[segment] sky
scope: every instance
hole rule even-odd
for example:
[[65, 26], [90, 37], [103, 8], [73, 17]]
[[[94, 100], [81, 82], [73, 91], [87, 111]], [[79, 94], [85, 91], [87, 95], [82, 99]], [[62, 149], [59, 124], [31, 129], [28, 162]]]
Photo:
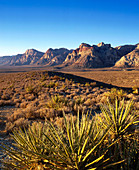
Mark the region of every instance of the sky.
[[69, 49], [73, 49], [78, 48], [81, 43], [87, 43], [91, 45], [100, 43], [101, 42], [108, 43], [112, 44], [113, 47], [121, 45], [130, 44], [134, 44], [139, 43], [139, 0], [95, 0], [28, 0], [0, 0], [0, 56], [13, 55], [23, 53], [28, 49], [33, 48], [45, 52], [49, 48], [59, 48], [64, 47]]

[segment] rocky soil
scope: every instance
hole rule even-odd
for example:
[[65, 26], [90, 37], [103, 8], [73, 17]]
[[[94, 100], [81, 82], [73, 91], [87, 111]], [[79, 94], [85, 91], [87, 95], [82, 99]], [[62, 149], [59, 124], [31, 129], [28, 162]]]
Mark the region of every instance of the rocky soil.
[[[138, 92], [129, 91], [129, 89], [125, 89], [121, 90], [114, 88], [114, 86], [104, 83], [67, 74], [49, 71], [30, 71], [32, 72], [12, 73], [1, 73], [0, 76], [0, 143], [5, 143], [10, 146], [11, 141], [7, 136], [13, 129], [26, 127], [34, 121], [45, 122], [45, 118], [49, 120], [55, 124], [62, 127], [64, 119], [63, 118], [63, 109], [67, 116], [71, 114], [76, 116], [78, 109], [80, 112], [85, 111], [83, 112], [91, 111], [93, 115], [96, 112], [100, 112], [100, 107], [101, 103], [105, 103], [108, 97], [112, 101], [114, 96], [117, 96], [118, 99], [122, 99], [124, 96], [126, 104], [130, 100], [134, 100], [135, 104], [135, 110], [139, 112], [139, 99]], [[0, 160], [4, 155], [0, 150]]]

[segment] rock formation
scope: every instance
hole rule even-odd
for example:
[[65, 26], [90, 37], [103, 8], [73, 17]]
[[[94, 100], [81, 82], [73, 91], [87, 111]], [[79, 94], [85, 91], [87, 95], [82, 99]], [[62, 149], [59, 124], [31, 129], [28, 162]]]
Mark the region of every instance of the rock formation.
[[40, 59], [37, 63], [39, 65], [48, 65], [50, 66], [62, 64], [66, 57], [71, 51], [72, 53], [72, 50], [64, 49], [66, 48], [54, 49], [51, 48], [46, 51], [46, 52]]
[[139, 44], [135, 46], [137, 47], [132, 51], [126, 55], [123, 56], [120, 60], [116, 62], [115, 67], [139, 67]]
[[135, 67], [139, 66], [139, 44], [133, 45], [126, 45], [115, 47], [116, 48], [111, 47], [111, 44], [106, 44], [102, 42], [97, 45], [92, 45], [92, 46], [86, 43], [82, 43], [77, 49], [73, 50], [69, 50], [65, 48], [54, 49], [50, 48], [45, 52], [47, 53], [40, 52], [34, 49], [30, 49], [25, 52], [24, 54], [20, 54], [12, 56], [8, 56], [0, 57], [0, 65], [32, 65], [51, 66], [60, 65], [64, 67], [81, 68], [90, 68], [111, 67], [113, 66], [118, 67]]
[[117, 51], [114, 47], [113, 49], [110, 44], [105, 44], [102, 42], [103, 43], [99, 43], [96, 47], [96, 45], [91, 46], [88, 44], [82, 43], [79, 47], [67, 56], [64, 62], [65, 66], [73, 65], [71, 66], [76, 67], [81, 67], [88, 68], [95, 67], [93, 68], [102, 67], [107, 67], [112, 66], [114, 65], [116, 61], [120, 59], [119, 54], [118, 56]]
[[14, 56], [2, 56], [4, 57], [0, 57], [0, 65], [10, 65], [11, 58]]
[[44, 53], [38, 51], [34, 49], [29, 49], [23, 54], [18, 54], [14, 56], [2, 57], [0, 57], [0, 65], [30, 65], [34, 64], [42, 57]]
[[44, 53], [38, 51], [34, 49], [28, 49], [25, 53], [18, 58], [18, 56], [15, 57], [17, 58], [15, 62], [11, 63], [13, 65], [30, 65], [34, 64], [42, 57]]

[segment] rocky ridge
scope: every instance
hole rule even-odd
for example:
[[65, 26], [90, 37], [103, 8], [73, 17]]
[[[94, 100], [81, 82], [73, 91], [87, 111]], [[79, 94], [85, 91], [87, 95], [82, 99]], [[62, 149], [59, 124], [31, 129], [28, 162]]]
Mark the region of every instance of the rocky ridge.
[[83, 43], [78, 48], [68, 55], [64, 62], [65, 65], [72, 65], [74, 67], [81, 67], [90, 68], [95, 67], [93, 68], [102, 67], [109, 67], [114, 65], [116, 61], [120, 59], [120, 57], [117, 52], [117, 49], [113, 48], [112, 48], [110, 44], [104, 44], [103, 42], [96, 45], [89, 46], [91, 45]]
[[43, 56], [41, 57], [37, 63], [39, 65], [47, 65], [51, 66], [55, 65], [62, 64], [66, 57], [71, 51], [72, 53], [72, 50], [67, 50], [69, 49], [63, 48], [55, 49], [49, 48]]
[[111, 47], [111, 44], [106, 44], [102, 42], [97, 45], [90, 45], [86, 43], [82, 43], [77, 49], [73, 50], [69, 50], [65, 48], [54, 49], [50, 48], [45, 53], [32, 49], [27, 50], [24, 54], [20, 54], [13, 56], [8, 56], [0, 57], [0, 65], [33, 65], [50, 66], [54, 66], [59, 65], [63, 67], [82, 68], [92, 68], [113, 67], [138, 67], [139, 65], [139, 44], [133, 45], [126, 45], [115, 47]]
[[41, 57], [44, 53], [36, 50], [34, 49], [29, 49], [23, 54], [19, 54], [12, 56], [8, 56], [0, 57], [0, 65], [15, 65], [13, 66], [22, 65], [31, 65], [36, 63]]
[[115, 67], [138, 67], [139, 65], [139, 43], [138, 46], [137, 44], [135, 49], [134, 47], [134, 50], [129, 53], [128, 54], [123, 56], [120, 60], [116, 62]]
[[40, 52], [34, 49], [30, 49], [26, 50], [26, 52], [18, 57], [19, 56], [15, 56], [15, 61], [11, 61], [11, 65], [31, 65], [36, 63], [41, 57], [44, 53], [42, 52]]

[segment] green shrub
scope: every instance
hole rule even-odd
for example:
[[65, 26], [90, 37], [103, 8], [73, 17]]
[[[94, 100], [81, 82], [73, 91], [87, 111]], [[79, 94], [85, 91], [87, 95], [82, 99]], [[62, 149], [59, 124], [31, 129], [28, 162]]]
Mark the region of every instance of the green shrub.
[[[116, 170], [118, 169], [137, 170], [139, 166], [137, 156], [138, 152], [137, 147], [137, 135], [135, 132], [136, 125], [139, 123], [137, 113], [132, 112], [132, 108], [133, 102], [131, 102], [127, 105], [116, 100], [114, 106], [109, 101], [106, 105], [102, 105], [101, 108], [102, 113], [94, 117], [90, 114], [86, 114], [79, 115], [79, 111], [76, 118], [73, 121], [73, 115], [69, 118], [66, 117], [65, 113], [63, 113], [64, 121], [63, 129], [59, 128], [58, 126], [54, 126], [50, 121], [46, 121], [45, 125], [41, 124], [42, 123], [30, 125], [28, 130], [15, 130], [12, 135], [11, 135], [15, 142], [11, 148], [3, 144], [3, 148], [9, 158], [3, 161], [3, 166], [8, 169], [56, 169], [63, 170], [61, 169], [70, 170], [92, 170], [113, 169], [113, 165]], [[58, 103], [60, 98], [56, 96], [54, 101]]]
[[134, 94], [139, 94], [139, 89], [138, 91], [139, 88], [136, 86], [132, 87], [132, 89]]
[[54, 108], [56, 110], [60, 109], [58, 108], [63, 108], [63, 106], [66, 106], [68, 102], [66, 98], [58, 95], [54, 96], [52, 96], [50, 100], [47, 102], [46, 107], [49, 108]]
[[12, 137], [16, 143], [15, 146], [16, 148], [3, 147], [7, 154], [11, 159], [4, 162], [4, 166], [10, 168], [19, 169], [35, 169], [33, 168], [40, 169], [56, 169], [63, 170], [61, 169], [73, 170], [77, 170], [98, 169], [98, 170], [107, 168], [116, 164], [121, 163], [121, 161], [117, 163], [113, 162], [113, 157], [106, 158], [107, 153], [110, 148], [116, 141], [105, 147], [104, 148], [103, 144], [108, 133], [110, 126], [106, 129], [99, 128], [99, 131], [97, 128], [94, 120], [91, 115], [82, 115], [81, 120], [79, 117], [79, 111], [78, 115], [75, 121], [73, 121], [73, 118], [67, 120], [64, 113], [65, 127], [63, 130], [56, 127], [51, 123], [47, 122], [45, 126], [42, 126], [42, 124], [35, 125], [30, 127], [27, 131], [18, 130], [14, 131]]
[[139, 122], [139, 117], [138, 113], [133, 110], [133, 101], [130, 101], [126, 106], [124, 103], [124, 99], [122, 102], [118, 102], [117, 98], [115, 101], [115, 105], [114, 103], [113, 106], [109, 100], [106, 105], [101, 105], [101, 113], [102, 111], [101, 117], [99, 114], [98, 116], [99, 120], [99, 124], [98, 126], [102, 125], [105, 128], [103, 129], [110, 127], [108, 126], [112, 125], [110, 129], [109, 130], [109, 135], [112, 141], [113, 140], [119, 139], [115, 146], [114, 151], [115, 149], [115, 152], [119, 153], [117, 159], [119, 158], [122, 159], [126, 160], [122, 167], [124, 168], [122, 169], [129, 169], [129, 167], [134, 167], [135, 170], [137, 165], [137, 160], [136, 160], [138, 149], [137, 150], [138, 143], [137, 145], [138, 138], [135, 133], [135, 131]]
[[30, 85], [25, 88], [25, 89], [27, 93], [33, 93], [34, 87], [31, 85]]
[[88, 82], [84, 85], [87, 87], [90, 87], [90, 84]]
[[48, 79], [49, 76], [48, 73], [43, 74], [42, 72], [40, 80], [42, 82]]
[[114, 103], [117, 98], [119, 101], [126, 97], [127, 95], [128, 94], [121, 89], [119, 90], [115, 88], [112, 88], [109, 93], [108, 91], [105, 95], [107, 97], [111, 103]]
[[54, 88], [55, 86], [55, 82], [52, 81], [51, 80], [47, 86], [49, 88]]

